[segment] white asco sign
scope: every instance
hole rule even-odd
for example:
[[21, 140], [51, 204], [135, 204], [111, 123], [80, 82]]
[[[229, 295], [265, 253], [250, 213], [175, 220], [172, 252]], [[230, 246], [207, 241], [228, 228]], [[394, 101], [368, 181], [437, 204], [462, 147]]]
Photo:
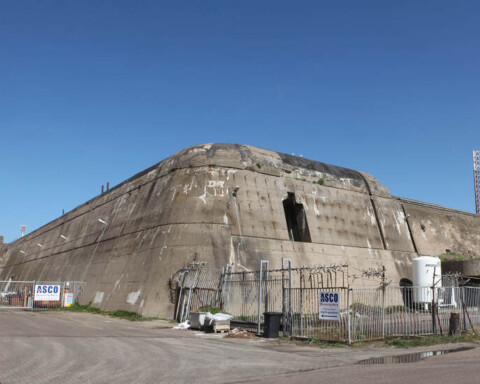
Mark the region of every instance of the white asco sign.
[[319, 300], [319, 319], [324, 320], [340, 320], [339, 301], [339, 296], [338, 292], [321, 292]]
[[35, 285], [35, 296], [34, 300], [37, 301], [59, 301], [60, 299], [60, 285]]

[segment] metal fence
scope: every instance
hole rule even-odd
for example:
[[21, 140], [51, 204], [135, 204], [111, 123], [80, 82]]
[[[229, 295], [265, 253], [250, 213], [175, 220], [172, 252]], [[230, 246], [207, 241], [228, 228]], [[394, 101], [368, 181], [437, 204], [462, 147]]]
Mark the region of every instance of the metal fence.
[[71, 305], [79, 299], [85, 287], [85, 282], [74, 281], [62, 282], [34, 281], [15, 281], [10, 280], [6, 281], [0, 281], [0, 311], [31, 310], [43, 310]]
[[222, 295], [223, 299], [221, 306], [224, 311], [233, 315], [238, 323], [243, 322], [244, 328], [256, 329], [259, 334], [264, 320], [263, 312], [283, 312], [283, 307], [285, 302], [284, 291], [286, 280], [282, 277], [282, 273], [278, 271], [254, 271], [252, 272], [239, 272], [226, 275], [225, 288], [225, 294]]
[[[301, 287], [301, 288], [291, 288], [291, 310], [284, 313], [284, 333], [293, 336], [313, 338], [328, 341], [338, 341], [347, 340], [348, 337], [347, 332], [348, 327], [347, 322], [346, 309], [348, 305], [348, 298], [349, 290], [346, 288], [321, 288]], [[333, 292], [339, 293], [339, 300], [340, 320], [321, 320], [319, 317], [319, 303], [321, 293]], [[288, 287], [285, 295], [288, 299]]]
[[[294, 269], [285, 267], [279, 270], [268, 270], [268, 263], [263, 263], [259, 271], [249, 271], [235, 272], [231, 266], [222, 270], [206, 269], [190, 269], [182, 275], [176, 293], [176, 318], [182, 321], [187, 319], [190, 312], [205, 306], [218, 307], [234, 316], [235, 325], [261, 333], [264, 320], [264, 312], [280, 312], [282, 316], [282, 331], [284, 335], [350, 343], [359, 341], [399, 336], [414, 336], [448, 332], [450, 316], [452, 312], [459, 313], [462, 327], [465, 330], [480, 326], [480, 287], [460, 287], [451, 285], [442, 287], [406, 287], [386, 285], [384, 280], [379, 281], [378, 288], [351, 288], [344, 286], [335, 287], [335, 283], [348, 283], [348, 273], [346, 280], [345, 266], [332, 268], [314, 267], [305, 267]], [[338, 313], [335, 319], [325, 319], [320, 316], [320, 295], [335, 292], [338, 298]]]
[[[291, 327], [286, 329], [289, 335], [304, 337], [314, 337], [322, 340], [352, 342], [398, 336], [414, 336], [438, 333], [443, 334], [448, 333], [451, 312], [459, 313], [463, 330], [469, 330], [480, 325], [480, 287], [409, 287], [390, 286], [384, 288], [370, 289], [358, 288], [350, 289], [342, 287], [329, 289], [307, 288], [292, 288], [292, 311], [285, 315], [286, 323], [290, 321]], [[339, 297], [339, 318], [335, 320], [321, 320], [319, 316], [320, 298], [321, 293], [336, 291]]]
[[451, 312], [459, 313], [463, 330], [472, 329], [480, 325], [480, 287], [449, 287], [387, 287], [383, 289], [352, 289], [349, 298], [351, 303], [347, 316], [350, 320], [350, 326], [349, 330], [351, 342], [397, 336], [414, 336], [437, 333], [442, 334], [448, 333]]
[[173, 276], [170, 282], [171, 290], [171, 294], [174, 298], [175, 308], [174, 318], [181, 322], [185, 321], [189, 316], [190, 312], [203, 307], [217, 307], [221, 301], [221, 294], [224, 281], [224, 270], [204, 268], [186, 268], [180, 270], [173, 279]]

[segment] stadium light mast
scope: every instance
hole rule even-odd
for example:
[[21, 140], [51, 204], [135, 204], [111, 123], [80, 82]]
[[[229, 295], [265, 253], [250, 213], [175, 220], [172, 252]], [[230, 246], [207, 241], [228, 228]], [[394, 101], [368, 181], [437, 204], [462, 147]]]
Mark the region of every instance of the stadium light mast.
[[474, 149], [473, 154], [473, 162], [474, 176], [474, 180], [475, 200], [476, 214], [480, 214], [480, 151], [475, 151]]

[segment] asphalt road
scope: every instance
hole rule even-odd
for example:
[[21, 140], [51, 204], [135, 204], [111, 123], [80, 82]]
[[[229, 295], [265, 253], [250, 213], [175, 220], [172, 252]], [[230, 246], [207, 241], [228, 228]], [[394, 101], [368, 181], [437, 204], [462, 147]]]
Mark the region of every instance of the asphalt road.
[[[90, 314], [59, 312], [34, 313], [26, 312], [0, 312], [0, 384], [17, 383], [210, 383], [329, 383], [354, 384], [373, 383], [428, 383], [477, 382], [480, 375], [480, 354], [478, 349], [429, 358], [423, 361], [407, 364], [364, 366], [354, 365], [360, 360], [372, 357], [396, 355], [414, 351], [413, 349], [381, 348], [370, 346], [359, 348], [337, 347], [321, 348], [255, 338], [246, 340], [225, 338], [220, 335], [208, 335], [200, 332], [172, 330], [164, 321], [136, 323]], [[453, 347], [418, 348], [422, 351]]]

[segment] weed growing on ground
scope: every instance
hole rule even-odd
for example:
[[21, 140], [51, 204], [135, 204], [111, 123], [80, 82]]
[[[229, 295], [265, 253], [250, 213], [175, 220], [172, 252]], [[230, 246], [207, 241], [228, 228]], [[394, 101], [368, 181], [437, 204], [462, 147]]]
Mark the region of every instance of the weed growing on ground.
[[289, 341], [303, 344], [312, 345], [323, 347], [345, 347], [348, 345], [347, 344], [339, 342], [321, 340], [314, 337], [309, 338], [299, 337], [294, 337], [285, 336], [281, 337], [278, 337], [278, 340]]
[[[360, 348], [371, 346], [381, 347], [386, 345], [390, 346], [403, 348], [427, 346], [439, 344], [474, 342], [480, 342], [480, 334], [465, 333], [465, 334], [455, 337], [436, 335], [402, 338], [397, 338], [383, 341], [381, 340], [377, 340], [359, 341], [354, 343], [349, 347]], [[346, 343], [331, 341], [327, 341], [315, 338], [291, 337], [285, 336], [277, 338], [280, 340], [303, 344], [314, 345], [320, 347], [347, 347]]]
[[419, 337], [411, 338], [401, 338], [390, 340], [385, 341], [386, 344], [390, 346], [401, 347], [409, 347], [426, 346], [438, 344], [456, 343], [467, 342], [471, 342], [480, 341], [480, 335], [474, 334], [465, 334], [457, 336], [447, 336], [435, 335]]
[[204, 306], [199, 308], [194, 312], [209, 312], [212, 314], [222, 313], [231, 315], [227, 312], [221, 310], [221, 308], [209, 306]]
[[58, 311], [81, 312], [97, 314], [107, 316], [124, 319], [131, 321], [143, 321], [164, 320], [159, 318], [153, 317], [144, 317], [137, 313], [122, 310], [112, 311], [108, 311], [102, 310], [98, 308], [92, 307], [90, 302], [88, 305], [81, 305], [75, 302], [72, 306], [68, 307], [57, 308], [56, 310]]

